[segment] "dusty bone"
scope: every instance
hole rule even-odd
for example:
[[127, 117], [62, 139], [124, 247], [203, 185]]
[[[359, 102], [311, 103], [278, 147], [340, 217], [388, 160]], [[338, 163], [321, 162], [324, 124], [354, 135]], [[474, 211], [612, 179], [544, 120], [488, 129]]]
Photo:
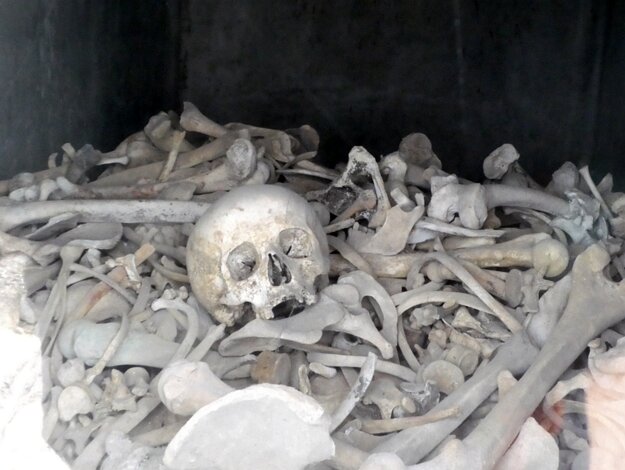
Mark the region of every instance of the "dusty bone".
[[389, 256], [395, 255], [404, 249], [410, 233], [412, 229], [424, 212], [424, 207], [417, 207], [407, 212], [398, 206], [394, 206], [388, 212], [384, 224], [374, 235], [370, 236], [355, 229], [351, 229], [348, 239], [348, 243], [361, 253], [372, 253]]
[[211, 205], [206, 203], [181, 201], [160, 201], [138, 200], [127, 201], [117, 200], [68, 200], [66, 201], [47, 201], [13, 204], [0, 206], [0, 230], [7, 231], [26, 224], [41, 223], [52, 217], [67, 213], [77, 214], [79, 222], [109, 222], [132, 223], [176, 223], [195, 222]]
[[[472, 375], [479, 363], [479, 353], [473, 349], [472, 349], [460, 344], [452, 344], [445, 352], [443, 359], [457, 366], [462, 372], [465, 377]], [[445, 391], [441, 388], [443, 392]]]
[[529, 188], [522, 188], [506, 185], [495, 184], [484, 186], [487, 204], [488, 209], [504, 206], [505, 207], [517, 207], [533, 209], [553, 215], [566, 215], [569, 211], [569, 206], [568, 202], [562, 199], [548, 194], [543, 191]]
[[375, 452], [394, 452], [401, 457], [403, 461], [410, 464], [418, 462], [426, 456], [452, 432], [483, 402], [497, 389], [497, 377], [502, 370], [509, 370], [514, 374], [523, 373], [532, 363], [537, 351], [524, 333], [516, 335], [498, 349], [495, 355], [486, 366], [479, 368], [472, 377], [442, 401], [424, 416], [455, 408], [459, 410], [458, 416], [402, 431], [378, 446]]
[[[195, 149], [179, 154], [173, 169], [180, 170], [193, 167], [202, 163], [214, 160], [224, 155], [238, 136], [229, 133], [213, 141]], [[87, 184], [87, 188], [95, 187], [131, 185], [142, 179], [156, 180], [161, 173], [165, 164], [162, 160], [149, 164], [127, 169], [111, 175], [100, 178]]]
[[146, 140], [136, 140], [128, 144], [126, 152], [129, 162], [124, 166], [128, 169], [137, 167], [164, 160], [166, 158], [167, 154], [157, 148], [150, 142]]
[[561, 274], [568, 266], [569, 257], [567, 248], [560, 242], [545, 235], [541, 237], [528, 237], [522, 236], [513, 240], [483, 247], [468, 248], [452, 251], [451, 254], [463, 260], [470, 261], [481, 267], [527, 267], [532, 268], [548, 277], [555, 277]]
[[172, 171], [178, 156], [180, 149], [182, 143], [185, 137], [186, 133], [183, 131], [174, 131], [172, 146], [170, 150], [162, 170], [158, 177], [158, 181], [162, 182], [167, 180]]
[[473, 237], [475, 238], [456, 236], [458, 235], [449, 235], [442, 239], [437, 238], [423, 242], [418, 244], [418, 248], [430, 251], [431, 250], [437, 250], [439, 241], [444, 250], [454, 250], [458, 249], [492, 245], [496, 243], [495, 238], [483, 237]]
[[227, 129], [213, 121], [200, 112], [198, 108], [193, 104], [187, 101], [183, 102], [183, 111], [180, 117], [180, 123], [181, 127], [188, 131], [201, 133], [211, 137], [217, 138], [228, 132]]
[[124, 372], [124, 376], [125, 382], [135, 396], [142, 397], [147, 393], [149, 386], [150, 377], [148, 372], [145, 368], [139, 367], [131, 367]]
[[613, 216], [610, 207], [606, 203], [606, 202], [601, 194], [595, 185], [590, 174], [588, 166], [587, 165], [579, 169], [579, 173], [588, 187], [591, 194], [599, 203], [604, 216], [610, 220]]
[[[61, 351], [66, 358], [70, 359], [78, 357], [89, 366], [94, 365], [101, 356], [119, 329], [118, 325], [114, 323], [97, 324], [84, 320], [77, 320], [66, 325], [60, 333], [58, 341]], [[165, 367], [180, 345], [176, 343], [163, 340], [157, 336], [130, 330], [128, 335], [115, 354], [108, 362], [109, 366], [133, 365], [155, 367]]]
[[[202, 408], [186, 423], [167, 446], [163, 461], [171, 469], [198, 469], [208, 467], [238, 469], [256, 468], [261, 461], [268, 468], [279, 470], [304, 469], [306, 465], [328, 459], [335, 453], [334, 445], [329, 435], [330, 421], [319, 404], [313, 399], [289, 387], [265, 384], [252, 386], [243, 390], [235, 391]], [[205, 435], [214, 436], [209, 441], [205, 441]], [[214, 434], [213, 429], [220, 429], [220, 433]]]
[[[507, 393], [503, 398], [462, 443], [462, 452], [472, 468], [492, 468], [514, 439], [523, 423], [530, 415], [560, 376], [579, 355], [584, 349], [589, 341], [606, 329], [624, 318], [625, 314], [622, 307], [625, 296], [625, 283], [618, 284], [608, 280], [602, 273], [603, 268], [609, 263], [610, 258], [606, 251], [598, 245], [592, 245], [577, 257], [572, 269], [572, 286], [567, 305], [552, 334], [532, 365], [514, 388]], [[448, 459], [457, 458], [447, 454], [442, 454], [435, 460], [442, 468], [449, 463]]]
[[[337, 237], [328, 235], [327, 239], [329, 247], [339, 252], [341, 257], [342, 257], [358, 269], [363, 271], [373, 276], [373, 270], [364, 257], [350, 245], [348, 243]], [[337, 272], [336, 274], [341, 274], [341, 272]]]
[[460, 411], [456, 408], [445, 410], [422, 416], [413, 416], [385, 419], [373, 419], [361, 421], [361, 430], [371, 434], [380, 434], [394, 432], [419, 426], [457, 416]]
[[579, 183], [579, 173], [576, 165], [569, 161], [567, 161], [560, 166], [552, 175], [552, 178], [550, 182], [545, 190], [563, 198], [567, 192], [576, 188]]
[[331, 417], [330, 432], [336, 430], [339, 426], [347, 417], [351, 412], [354, 407], [366, 394], [373, 380], [377, 358], [373, 353], [369, 353], [359, 373], [358, 379], [354, 383], [345, 397], [333, 412]]
[[479, 299], [473, 295], [460, 292], [446, 291], [439, 290], [433, 291], [422, 291], [418, 288], [410, 291], [402, 292], [392, 297], [397, 306], [398, 315], [401, 315], [409, 309], [415, 306], [427, 303], [449, 303], [461, 305], [488, 313], [494, 315], [490, 309]]
[[340, 277], [337, 282], [338, 285], [345, 284], [351, 285], [356, 288], [359, 296], [358, 302], [362, 303], [363, 299], [370, 298], [374, 300], [373, 306], [382, 324], [382, 328], [380, 332], [391, 345], [395, 346], [397, 343], [397, 311], [391, 298], [386, 291], [372, 276], [365, 272], [361, 271], [354, 271]]
[[386, 179], [385, 188], [388, 195], [390, 195], [401, 208], [407, 211], [414, 208], [415, 204], [410, 198], [405, 182], [407, 169], [407, 163], [396, 153], [385, 156], [380, 163], [380, 170], [382, 174], [386, 175]]
[[[240, 185], [254, 174], [256, 170], [257, 159], [256, 150], [253, 144], [247, 139], [237, 138], [226, 152], [226, 158], [224, 162], [208, 173], [191, 176], [184, 178], [183, 182], [194, 183], [197, 187], [195, 192], [200, 193], [228, 190]], [[176, 172], [172, 176], [172, 184], [176, 184]]]
[[498, 238], [505, 234], [505, 231], [492, 229], [472, 229], [448, 223], [428, 217], [422, 217], [416, 224], [408, 239], [408, 244], [418, 243], [417, 239], [420, 231], [427, 231], [432, 233], [431, 237], [434, 238], [436, 233], [473, 238]]
[[208, 365], [204, 362], [179, 361], [172, 364], [164, 369], [158, 383], [158, 395], [165, 406], [174, 414], [185, 416], [190, 416], [204, 406], [235, 390], [223, 382], [213, 373]]
[[462, 226], [472, 229], [477, 229], [481, 228], [487, 216], [486, 197], [484, 187], [477, 183], [462, 185], [457, 183], [450, 183], [433, 190], [431, 199], [427, 209], [427, 213], [430, 217], [444, 221], [449, 222], [454, 219], [457, 214]]
[[[148, 394], [137, 402], [137, 406], [136, 411], [127, 411], [120, 416], [112, 420], [106, 421], [102, 425], [97, 434], [87, 446], [79, 454], [74, 463], [74, 468], [96, 468], [105, 453], [104, 443], [107, 436], [114, 431], [120, 431], [126, 433], [130, 432], [150, 414], [154, 411], [161, 402], [160, 399], [152, 394]], [[210, 343], [216, 339], [210, 332], [205, 339], [189, 354], [189, 358], [193, 360], [198, 360], [196, 356], [206, 354], [206, 346], [210, 347]], [[158, 383], [160, 374], [152, 379], [151, 388], [154, 388]], [[214, 330], [219, 332], [219, 326]], [[206, 338], [211, 338], [207, 341], [206, 342]]]
[[378, 409], [383, 419], [389, 419], [394, 416], [402, 416], [406, 414], [414, 414], [417, 410], [415, 404], [409, 396], [398, 388], [395, 381], [388, 377], [376, 377], [363, 398], [363, 403], [368, 404], [374, 404]]
[[[318, 362], [322, 364], [334, 367], [350, 367], [361, 368], [365, 363], [367, 357], [361, 356], [352, 356], [337, 354], [311, 352], [307, 354], [309, 362]], [[378, 360], [376, 363], [376, 371], [395, 376], [409, 382], [416, 382], [418, 376], [411, 369], [389, 361]]]
[[[175, 139], [175, 129], [172, 128], [170, 117], [165, 112], [160, 112], [160, 113], [150, 118], [144, 129], [145, 134], [156, 147], [165, 152], [170, 152], [174, 145]], [[190, 143], [183, 141], [180, 145], [180, 152], [185, 152], [195, 149]]]
[[377, 199], [375, 191], [370, 189], [364, 189], [358, 194], [353, 202], [337, 215], [333, 222], [335, 224], [356, 218], [364, 212], [367, 213], [371, 211], [376, 207]]
[[294, 148], [294, 151], [298, 154], [306, 152], [317, 151], [320, 143], [320, 137], [315, 128], [307, 124], [305, 124], [297, 128], [286, 129], [284, 132], [298, 140], [294, 143], [297, 147], [298, 143], [301, 147]]
[[444, 221], [451, 221], [457, 213], [463, 226], [475, 229], [480, 228], [486, 219], [487, 210], [500, 206], [528, 208], [555, 215], [567, 215], [569, 211], [569, 205], [567, 201], [539, 190], [503, 185], [462, 184], [451, 182], [433, 191], [432, 198], [428, 208], [428, 215]]
[[[472, 263], [465, 261], [461, 261], [461, 265], [491, 294], [499, 298], [508, 300], [506, 294], [506, 281], [492, 272], [478, 267]], [[451, 280], [455, 281], [459, 278], [446, 267], [438, 263], [427, 263], [422, 270], [428, 279], [434, 282], [441, 283]]]
[[187, 331], [175, 354], [168, 360], [175, 361], [183, 359], [189, 354], [198, 336], [199, 324], [198, 314], [196, 310], [178, 297], [178, 298], [170, 300], [171, 299], [160, 298], [154, 301], [151, 306], [154, 311], [162, 309], [177, 310], [185, 313], [187, 321], [186, 327]]
[[61, 386], [66, 387], [83, 379], [85, 375], [85, 366], [81, 359], [76, 358], [65, 361], [58, 370], [56, 375], [57, 379]]
[[432, 166], [436, 168], [441, 168], [442, 164], [437, 155], [433, 152], [431, 142], [425, 134], [421, 133], [411, 133], [404, 137], [399, 144], [398, 152], [399, 156], [407, 162], [417, 166], [428, 167]]
[[422, 372], [422, 377], [424, 381], [433, 383], [439, 390], [447, 395], [449, 395], [464, 383], [464, 375], [461, 369], [456, 365], [446, 360], [436, 360], [425, 366]]
[[500, 179], [506, 174], [511, 164], [518, 160], [520, 156], [517, 150], [510, 144], [503, 144], [503, 145], [494, 150], [487, 156], [483, 162], [483, 171], [486, 178], [493, 179]]
[[571, 287], [571, 276], [568, 274], [558, 281], [540, 298], [538, 312], [532, 316], [526, 327], [531, 339], [537, 346], [542, 347], [547, 341], [566, 306]]
[[309, 371], [313, 373], [329, 379], [335, 377], [337, 373], [337, 369], [321, 364], [322, 363], [313, 362], [308, 365]]

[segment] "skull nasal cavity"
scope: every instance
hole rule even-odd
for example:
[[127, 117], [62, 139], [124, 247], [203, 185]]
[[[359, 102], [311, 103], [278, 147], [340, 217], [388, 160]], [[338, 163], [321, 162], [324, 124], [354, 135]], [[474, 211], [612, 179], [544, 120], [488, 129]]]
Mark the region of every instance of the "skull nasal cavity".
[[291, 280], [291, 274], [286, 265], [275, 254], [269, 253], [268, 274], [270, 282], [273, 286], [279, 286], [283, 284], [288, 284]]

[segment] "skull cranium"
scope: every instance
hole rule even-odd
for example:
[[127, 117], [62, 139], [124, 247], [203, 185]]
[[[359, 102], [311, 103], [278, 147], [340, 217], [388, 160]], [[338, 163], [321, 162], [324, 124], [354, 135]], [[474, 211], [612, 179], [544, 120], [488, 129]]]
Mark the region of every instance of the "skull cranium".
[[192, 289], [198, 299], [218, 321], [232, 326], [250, 307], [257, 317], [265, 319], [273, 318], [277, 306], [309, 305], [315, 302], [317, 288], [326, 280], [329, 267], [327, 239], [313, 208], [302, 197], [283, 187], [266, 185], [238, 187], [222, 197], [199, 219], [187, 245], [187, 267]]

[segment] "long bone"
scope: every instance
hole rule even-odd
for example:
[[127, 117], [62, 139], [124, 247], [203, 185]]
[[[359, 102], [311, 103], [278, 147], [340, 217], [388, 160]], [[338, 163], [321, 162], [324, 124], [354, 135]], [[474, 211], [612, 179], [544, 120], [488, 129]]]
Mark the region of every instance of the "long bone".
[[[213, 141], [195, 149], [179, 154], [174, 165], [173, 170], [179, 170], [193, 167], [202, 163], [214, 160], [224, 155], [235, 139], [240, 136], [233, 133], [228, 133]], [[130, 168], [108, 176], [102, 177], [88, 184], [87, 187], [113, 186], [134, 184], [141, 179], [157, 179], [165, 166], [165, 162], [161, 161], [137, 167]]]
[[565, 200], [542, 191], [528, 188], [522, 188], [504, 184], [482, 185], [476, 183], [466, 184], [461, 184], [452, 181], [433, 190], [432, 196], [428, 209], [428, 215], [441, 220], [451, 221], [457, 213], [463, 226], [475, 229], [480, 228], [486, 219], [488, 210], [501, 206], [533, 209], [562, 217], [569, 213], [569, 203]]
[[458, 409], [458, 415], [444, 420], [407, 429], [402, 431], [376, 447], [375, 452], [395, 452], [407, 463], [414, 463], [419, 461], [427, 455], [464, 421], [474, 410], [488, 398], [497, 387], [497, 377], [501, 371], [508, 370], [514, 374], [521, 374], [530, 366], [537, 352], [536, 348], [530, 342], [526, 334], [522, 332], [514, 336], [499, 348], [490, 362], [476, 371], [473, 376], [423, 416], [435, 415], [450, 409]]
[[572, 286], [567, 305], [552, 334], [532, 365], [517, 384], [499, 402], [462, 443], [456, 455], [444, 451], [432, 461], [439, 469], [453, 468], [453, 460], [461, 459], [469, 469], [491, 469], [511, 444], [525, 420], [529, 417], [562, 374], [585, 349], [589, 341], [611, 326], [625, 318], [625, 282], [613, 283], [601, 273], [610, 261], [610, 256], [600, 245], [594, 244], [578, 256], [572, 268]]
[[115, 186], [78, 188], [78, 194], [86, 198], [110, 198], [115, 199], [152, 198], [163, 194], [168, 190], [185, 185], [193, 188], [191, 192], [204, 193], [222, 190], [227, 190], [246, 182], [257, 172], [256, 165], [256, 150], [251, 142], [246, 139], [236, 139], [226, 153], [226, 157], [222, 163], [210, 171], [198, 172], [193, 172], [188, 176], [189, 169], [179, 170], [169, 175], [167, 181], [160, 181], [141, 184], [133, 184], [125, 186]]
[[[460, 259], [470, 261], [481, 267], [528, 267], [544, 273], [546, 277], [555, 277], [563, 273], [568, 265], [569, 257], [567, 248], [560, 242], [543, 235], [537, 240], [522, 238], [483, 247], [468, 248], [448, 252]], [[405, 278], [414, 262], [420, 257], [421, 253], [402, 253], [393, 257], [371, 254], [361, 254], [362, 258], [368, 263], [373, 270], [375, 276], [397, 278]], [[351, 264], [338, 255], [330, 255], [330, 275], [336, 275], [342, 272], [355, 270]]]
[[227, 129], [208, 118], [193, 104], [189, 102], [183, 102], [183, 111], [180, 117], [180, 125], [187, 131], [198, 132], [213, 137], [217, 138], [228, 132]]
[[[176, 138], [176, 130], [173, 128], [170, 116], [166, 112], [161, 112], [150, 118], [144, 129], [145, 134], [154, 145], [161, 150], [166, 152], [170, 152], [174, 145]], [[181, 151], [185, 152], [195, 149], [189, 142], [183, 141], [180, 147]]]
[[200, 202], [183, 201], [117, 200], [68, 200], [64, 201], [51, 201], [29, 202], [5, 205], [0, 205], [0, 230], [7, 231], [26, 224], [39, 223], [64, 213], [75, 213], [79, 215], [79, 221], [84, 222], [156, 223], [178, 223], [195, 222], [208, 208], [211, 204]]

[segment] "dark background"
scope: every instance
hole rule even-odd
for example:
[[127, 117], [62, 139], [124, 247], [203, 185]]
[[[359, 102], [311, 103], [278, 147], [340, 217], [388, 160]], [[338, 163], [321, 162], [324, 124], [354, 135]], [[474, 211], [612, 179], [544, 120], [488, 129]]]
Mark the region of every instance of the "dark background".
[[444, 0], [421, 1], [307, 0], [184, 0], [154, 1], [0, 0], [0, 178], [44, 167], [47, 156], [68, 141], [77, 148], [87, 142], [108, 151], [129, 134], [142, 128], [149, 116], [165, 109], [180, 110], [182, 100], [192, 100], [205, 114], [219, 122], [238, 121], [282, 129], [308, 123], [319, 129], [322, 139], [321, 158], [327, 163], [344, 159], [352, 145], [364, 145], [376, 156], [396, 150], [401, 137], [416, 130], [428, 134], [446, 170], [479, 179], [482, 158], [504, 142], [513, 143], [521, 153], [523, 166], [543, 183], [562, 162], [590, 163], [596, 178], [610, 170], [625, 188], [624, 80], [625, 76], [625, 1], [478, 1]]

